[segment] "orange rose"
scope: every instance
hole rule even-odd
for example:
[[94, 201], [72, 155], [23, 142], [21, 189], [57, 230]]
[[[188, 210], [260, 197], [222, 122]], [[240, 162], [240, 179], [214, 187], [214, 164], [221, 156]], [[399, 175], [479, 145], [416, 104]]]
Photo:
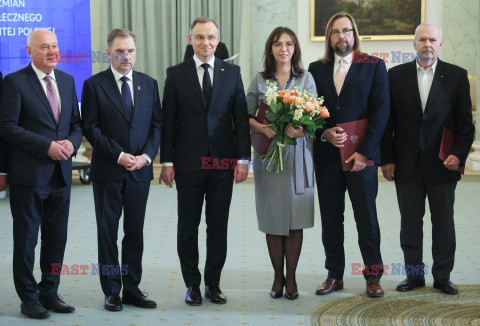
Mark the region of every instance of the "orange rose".
[[280, 98], [282, 99], [286, 94], [290, 94], [291, 93], [290, 90], [282, 90], [278, 92]]
[[294, 100], [294, 106], [296, 107], [300, 106], [303, 102], [303, 99], [300, 97], [295, 97]]
[[310, 113], [314, 111], [315, 109], [315, 107], [313, 103], [312, 102], [308, 102], [305, 104], [305, 108], [304, 110], [305, 112]]
[[286, 104], [290, 104], [292, 100], [292, 97], [290, 93], [286, 93], [288, 94], [284, 94], [282, 100], [283, 103]]
[[314, 103], [313, 101], [314, 106], [316, 110], [320, 110], [320, 106], [319, 103], [315, 101]]
[[329, 112], [327, 108], [323, 106], [322, 108], [321, 106], [320, 117], [324, 119], [325, 119], [329, 117], [330, 116]]

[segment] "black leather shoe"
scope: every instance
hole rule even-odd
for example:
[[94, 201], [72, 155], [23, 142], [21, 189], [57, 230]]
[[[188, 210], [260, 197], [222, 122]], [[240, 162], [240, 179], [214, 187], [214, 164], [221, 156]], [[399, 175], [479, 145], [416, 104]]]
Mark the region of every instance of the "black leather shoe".
[[122, 300], [119, 295], [120, 294], [112, 294], [110, 295], [105, 297], [105, 301], [104, 308], [109, 311], [119, 311], [123, 310], [122, 301]]
[[442, 291], [442, 292], [450, 295], [454, 295], [458, 294], [458, 290], [456, 286], [449, 280], [451, 279], [437, 279], [439, 280], [434, 280], [434, 282], [433, 287]]
[[227, 299], [226, 297], [221, 291], [218, 285], [212, 285], [208, 286], [209, 285], [205, 286], [205, 294], [206, 298], [209, 298], [212, 303], [219, 304], [223, 304], [227, 303]]
[[125, 304], [129, 304], [142, 308], [156, 308], [157, 306], [156, 302], [152, 300], [147, 299], [148, 294], [144, 293], [143, 293], [138, 289], [135, 291], [123, 291], [122, 302]]
[[187, 286], [187, 291], [185, 301], [185, 303], [191, 306], [197, 306], [202, 304], [202, 298], [199, 286], [189, 286], [188, 288]]
[[57, 294], [51, 294], [53, 295], [46, 296], [39, 299], [43, 306], [48, 310], [55, 311], [53, 312], [60, 313], [71, 313], [75, 311], [75, 309], [73, 306], [69, 305], [64, 302], [62, 297], [61, 297]]
[[416, 288], [423, 287], [425, 287], [425, 280], [422, 276], [422, 278], [407, 278], [403, 281], [397, 285], [396, 290], [402, 292], [406, 291], [410, 291]]
[[22, 302], [21, 305], [21, 313], [29, 317], [29, 318], [40, 319], [45, 319], [51, 316], [50, 315], [50, 314], [40, 302], [39, 300], [33, 300], [31, 301]]

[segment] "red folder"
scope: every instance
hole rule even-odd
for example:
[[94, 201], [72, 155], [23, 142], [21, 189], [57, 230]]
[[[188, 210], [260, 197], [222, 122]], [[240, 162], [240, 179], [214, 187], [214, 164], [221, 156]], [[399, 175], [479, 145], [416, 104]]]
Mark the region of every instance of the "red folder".
[[[447, 157], [451, 154], [453, 147], [455, 138], [454, 133], [445, 127], [444, 126], [442, 136], [439, 153], [439, 156], [438, 156], [440, 160], [445, 161]], [[464, 174], [465, 170], [465, 167], [461, 166], [459, 166], [458, 171], [463, 174]]]
[[[264, 133], [258, 132], [251, 132], [251, 143], [254, 149], [261, 155], [265, 155], [268, 147], [271, 141], [271, 139], [267, 137]], [[263, 124], [270, 124], [271, 122], [267, 119], [265, 115], [267, 110], [269, 110], [268, 105], [261, 101], [256, 118], [256, 121]]]
[[[356, 152], [366, 133], [368, 125], [368, 119], [361, 119], [363, 120], [354, 121], [345, 123], [337, 124], [337, 126], [343, 129], [348, 135], [347, 140], [343, 143], [344, 147], [340, 147], [340, 151], [343, 168], [343, 171], [350, 171], [353, 167], [353, 161], [346, 163], [345, 162], [348, 158]], [[368, 160], [366, 164], [367, 167], [375, 165], [372, 160]]]

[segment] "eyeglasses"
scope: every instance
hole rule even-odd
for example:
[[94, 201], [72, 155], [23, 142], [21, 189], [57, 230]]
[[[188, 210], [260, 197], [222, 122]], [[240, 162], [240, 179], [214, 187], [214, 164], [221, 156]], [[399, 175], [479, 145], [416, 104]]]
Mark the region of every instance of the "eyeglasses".
[[273, 46], [275, 50], [279, 50], [283, 48], [284, 45], [288, 50], [290, 50], [294, 48], [294, 43], [292, 42], [288, 42], [284, 43], [280, 42], [276, 42], [278, 43], [274, 43]]
[[210, 42], [214, 41], [214, 40], [218, 39], [218, 35], [206, 35], [208, 36], [200, 35], [195, 35], [194, 38], [197, 42], [202, 42], [206, 39]]
[[350, 36], [354, 30], [355, 29], [344, 29], [340, 31], [338, 30], [333, 30], [331, 31], [331, 35], [337, 37], [341, 34], [340, 33], [344, 35], [345, 36]]

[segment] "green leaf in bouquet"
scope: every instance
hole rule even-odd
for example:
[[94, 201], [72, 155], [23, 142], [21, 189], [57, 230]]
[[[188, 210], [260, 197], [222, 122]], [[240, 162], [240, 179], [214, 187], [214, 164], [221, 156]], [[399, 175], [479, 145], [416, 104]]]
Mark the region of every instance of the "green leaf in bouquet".
[[315, 122], [307, 118], [303, 123], [303, 125], [310, 126], [315, 126]]
[[276, 114], [270, 111], [267, 111], [265, 115], [267, 119], [269, 119], [271, 122], [272, 120], [273, 118], [273, 121], [276, 116]]

